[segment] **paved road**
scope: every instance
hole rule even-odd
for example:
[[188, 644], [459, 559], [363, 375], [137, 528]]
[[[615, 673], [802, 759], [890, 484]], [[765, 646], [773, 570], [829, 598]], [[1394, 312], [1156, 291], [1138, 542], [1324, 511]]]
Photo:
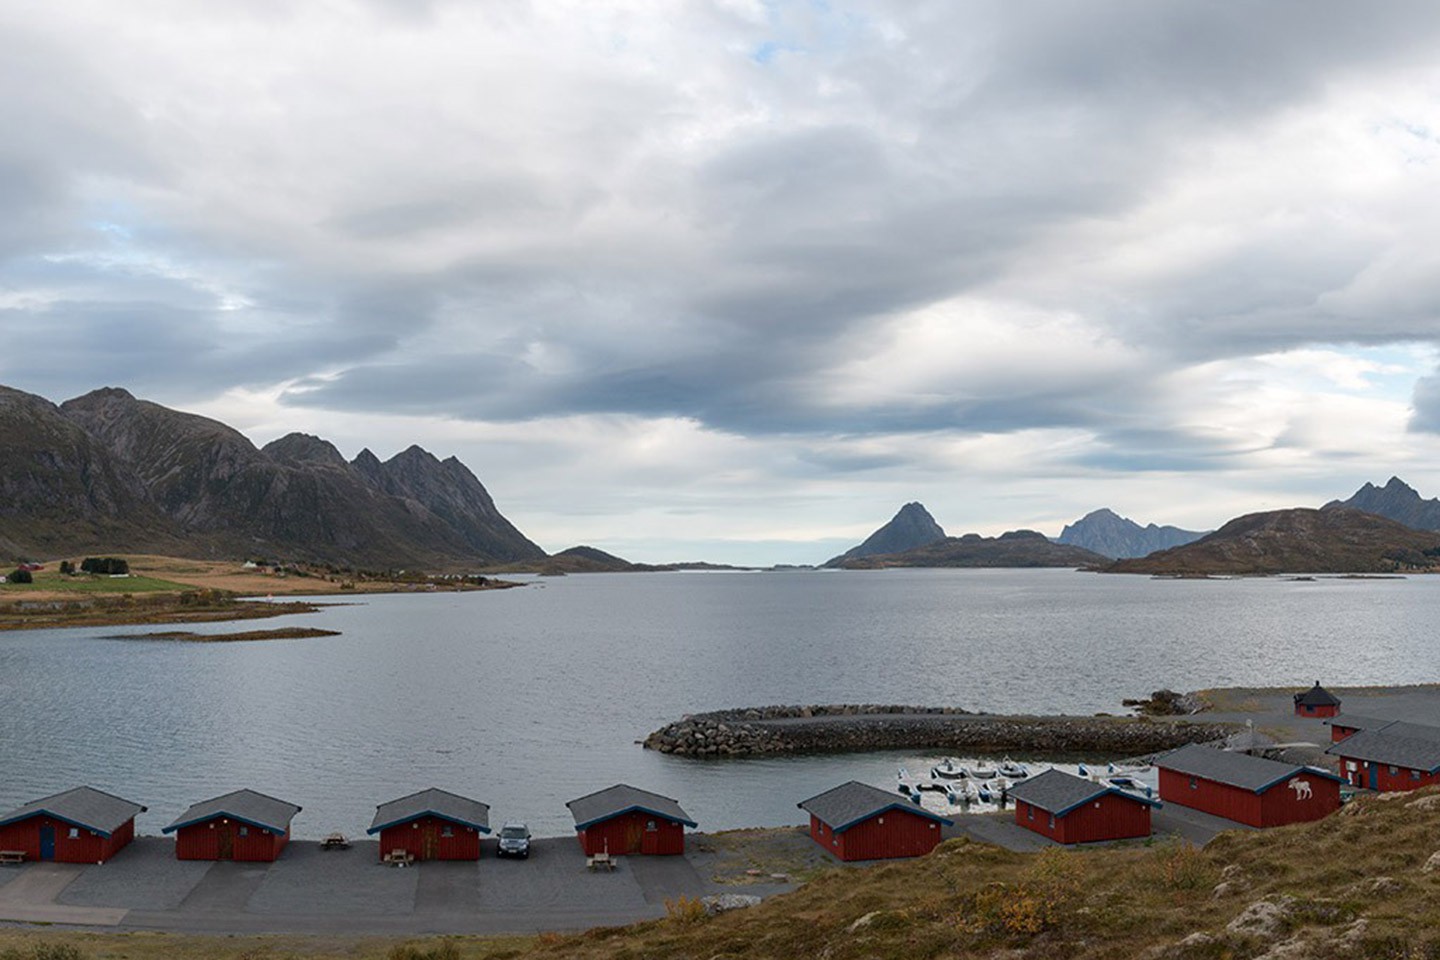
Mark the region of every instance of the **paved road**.
[[[380, 865], [375, 842], [358, 842], [348, 851], [321, 852], [313, 842], [294, 841], [275, 864], [184, 862], [175, 860], [173, 841], [143, 836], [103, 866], [41, 863], [0, 869], [0, 920], [215, 934], [331, 934], [526, 933], [623, 924], [665, 915], [664, 902], [682, 895], [696, 897], [737, 889], [716, 884], [695, 866], [706, 857], [622, 857], [613, 873], [591, 873], [574, 838], [538, 839], [528, 860], [499, 860], [489, 848], [479, 862], [425, 863], [403, 869]], [[744, 892], [766, 895], [793, 889], [788, 883], [743, 888]]]

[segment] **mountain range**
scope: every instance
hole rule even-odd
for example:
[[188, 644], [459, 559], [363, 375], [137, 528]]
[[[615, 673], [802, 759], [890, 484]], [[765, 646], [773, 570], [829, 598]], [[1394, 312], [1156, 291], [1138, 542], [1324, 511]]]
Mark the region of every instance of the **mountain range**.
[[367, 449], [349, 462], [326, 440], [295, 432], [260, 448], [226, 424], [135, 398], [124, 389], [102, 388], [57, 406], [41, 397], [0, 386], [0, 551], [16, 556], [57, 557], [96, 549], [205, 557], [258, 556], [386, 570], [400, 568], [459, 569], [546, 557], [544, 553], [501, 514], [483, 484], [456, 458], [441, 460], [415, 445], [383, 462]]
[[1205, 531], [1191, 531], [1172, 526], [1159, 526], [1151, 522], [1143, 527], [1134, 521], [1120, 516], [1106, 507], [1092, 512], [1064, 528], [1055, 542], [1079, 546], [1111, 558], [1141, 557], [1156, 551], [1178, 546], [1194, 541], [1206, 535]]
[[1111, 559], [1077, 546], [1056, 543], [1038, 532], [1030, 530], [1015, 530], [990, 538], [971, 533], [958, 537], [950, 537], [902, 552], [855, 557], [833, 565], [846, 569], [871, 569], [897, 567], [1075, 567], [1105, 565]]

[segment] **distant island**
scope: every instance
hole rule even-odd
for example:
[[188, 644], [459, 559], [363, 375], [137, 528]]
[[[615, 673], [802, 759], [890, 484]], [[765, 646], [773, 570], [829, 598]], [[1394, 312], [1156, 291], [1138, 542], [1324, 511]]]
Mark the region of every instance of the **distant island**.
[[757, 568], [717, 564], [700, 561], [654, 564], [632, 562], [592, 546], [578, 545], [541, 559], [507, 564], [483, 568], [483, 572], [490, 574], [532, 573], [551, 576], [579, 573], [652, 572], [699, 571], [705, 570], [724, 571], [752, 570]]
[[1101, 508], [1064, 527], [1056, 542], [1085, 548], [1107, 557], [1118, 558], [1142, 557], [1156, 551], [1183, 545], [1205, 536], [1206, 532], [1186, 530], [1173, 526], [1159, 526], [1150, 522], [1145, 527], [1106, 508]]
[[1039, 532], [1018, 529], [990, 539], [973, 533], [958, 537], [948, 537], [925, 546], [898, 553], [867, 556], [846, 560], [839, 564], [840, 568], [854, 570], [906, 567], [994, 568], [999, 567], [1090, 567], [1107, 564], [1110, 559], [1083, 548], [1055, 543]]
[[1220, 529], [1190, 544], [1157, 552], [1145, 557], [1120, 560], [1103, 568], [1107, 572], [1188, 576], [1296, 573], [1387, 573], [1431, 570], [1440, 564], [1440, 532], [1418, 531], [1389, 519], [1349, 508], [1335, 507], [1324, 509], [1297, 508], [1244, 515], [1223, 525]]

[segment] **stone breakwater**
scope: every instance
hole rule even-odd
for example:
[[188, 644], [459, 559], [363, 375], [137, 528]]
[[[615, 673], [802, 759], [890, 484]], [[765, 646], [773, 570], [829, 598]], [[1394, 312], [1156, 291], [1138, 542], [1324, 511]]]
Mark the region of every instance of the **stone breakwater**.
[[952, 708], [863, 705], [831, 705], [823, 706], [780, 706], [727, 710], [691, 715], [655, 731], [643, 742], [646, 748], [680, 756], [729, 757], [818, 752], [851, 752], [918, 748], [977, 753], [1020, 753], [1045, 755], [1097, 753], [1115, 756], [1140, 756], [1192, 743], [1218, 740], [1236, 731], [1235, 725], [1141, 718], [983, 715]]

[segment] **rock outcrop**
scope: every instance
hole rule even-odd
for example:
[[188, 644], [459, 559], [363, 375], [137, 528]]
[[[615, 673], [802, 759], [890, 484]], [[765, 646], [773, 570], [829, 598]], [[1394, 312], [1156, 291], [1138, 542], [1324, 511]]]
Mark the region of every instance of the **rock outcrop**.
[[831, 567], [843, 566], [847, 561], [873, 556], [899, 553], [928, 545], [944, 539], [945, 532], [920, 502], [911, 502], [904, 505], [891, 520], [878, 529], [859, 545], [828, 561], [824, 566]]
[[719, 711], [688, 716], [648, 735], [644, 747], [679, 756], [721, 757], [820, 752], [859, 752], [884, 749], [924, 748], [993, 753], [1063, 754], [1093, 751], [1116, 756], [1138, 756], [1193, 743], [1221, 739], [1233, 730], [1222, 724], [1106, 717], [1036, 717], [971, 714], [961, 708], [872, 705], [773, 706]]

